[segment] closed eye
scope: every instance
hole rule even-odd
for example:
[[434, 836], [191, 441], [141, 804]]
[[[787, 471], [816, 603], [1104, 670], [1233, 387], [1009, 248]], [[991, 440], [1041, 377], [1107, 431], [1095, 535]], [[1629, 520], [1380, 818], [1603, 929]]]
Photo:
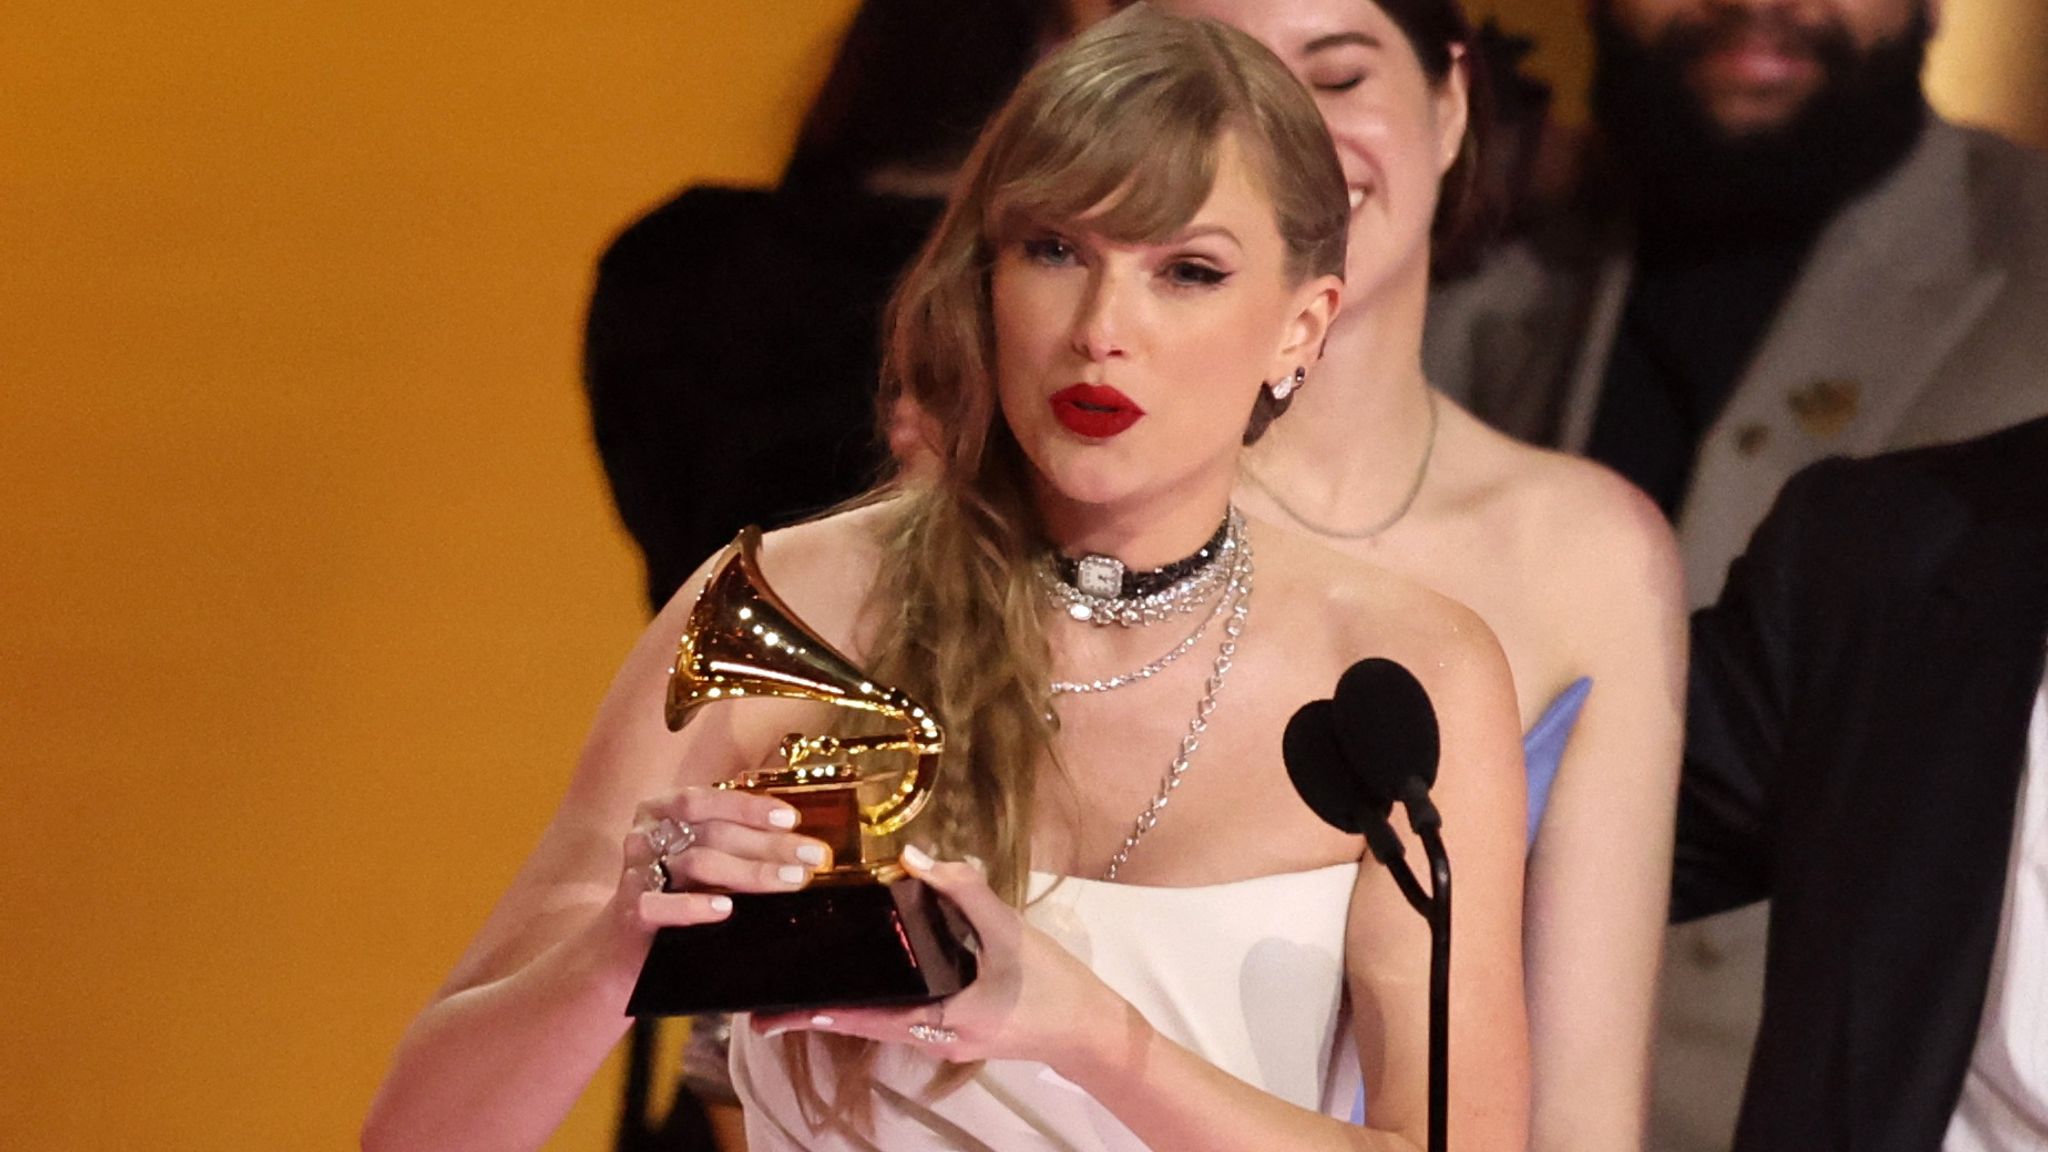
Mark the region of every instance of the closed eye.
[[1231, 273], [1202, 261], [1183, 259], [1170, 262], [1164, 270], [1164, 274], [1170, 283], [1178, 287], [1212, 287], [1220, 285], [1229, 279]]
[[1321, 93], [1339, 94], [1356, 89], [1366, 78], [1366, 74], [1362, 72], [1344, 78], [1326, 81], [1320, 80], [1310, 82], [1314, 91]]

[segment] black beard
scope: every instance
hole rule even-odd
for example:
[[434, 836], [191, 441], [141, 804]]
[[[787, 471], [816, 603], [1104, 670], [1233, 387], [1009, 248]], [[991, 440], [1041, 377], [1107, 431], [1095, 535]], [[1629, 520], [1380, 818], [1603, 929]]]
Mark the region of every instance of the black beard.
[[1652, 44], [1641, 44], [1617, 23], [1606, 0], [1593, 0], [1592, 22], [1596, 51], [1591, 97], [1592, 115], [1625, 179], [1634, 183], [1644, 224], [1671, 235], [1697, 234], [1702, 225], [1754, 236], [1811, 230], [1841, 204], [1891, 171], [1916, 142], [1927, 118], [1920, 78], [1932, 29], [1923, 9], [1903, 33], [1860, 53], [1839, 22], [1818, 29], [1780, 28], [1780, 34], [1802, 38], [1824, 70], [1821, 86], [1783, 124], [1733, 136], [1717, 123], [1684, 79], [1693, 63], [1730, 35], [1739, 35], [1758, 21], [1783, 19], [1746, 8], [1722, 8], [1708, 21], [1676, 25]]

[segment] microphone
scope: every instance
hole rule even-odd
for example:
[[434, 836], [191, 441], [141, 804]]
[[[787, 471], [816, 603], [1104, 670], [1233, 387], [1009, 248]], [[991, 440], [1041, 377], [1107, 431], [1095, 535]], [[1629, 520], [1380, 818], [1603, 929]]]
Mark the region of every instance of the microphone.
[[1400, 800], [1408, 810], [1411, 826], [1421, 836], [1425, 828], [1441, 828], [1441, 818], [1427, 794], [1436, 777], [1441, 753], [1440, 734], [1433, 705], [1421, 683], [1403, 665], [1384, 658], [1371, 658], [1354, 663], [1341, 677], [1335, 691], [1334, 706], [1338, 742], [1375, 795]]
[[1388, 821], [1397, 790], [1376, 772], [1365, 770], [1374, 758], [1352, 756], [1339, 734], [1338, 709], [1331, 699], [1319, 699], [1302, 706], [1288, 722], [1283, 735], [1282, 755], [1290, 780], [1305, 803], [1324, 822], [1347, 834], [1364, 836], [1375, 859], [1387, 868], [1410, 905], [1426, 917], [1429, 900], [1405, 858], [1405, 848]]
[[1334, 696], [1338, 740], [1361, 774], [1392, 798], [1408, 778], [1420, 779], [1425, 787], [1435, 782], [1440, 754], [1440, 735], [1433, 706], [1422, 684], [1403, 665], [1389, 659], [1374, 657], [1355, 662], [1340, 678]]
[[[1283, 735], [1283, 760], [1299, 795], [1321, 819], [1344, 832], [1364, 835], [1375, 858], [1388, 869], [1408, 902], [1428, 920], [1431, 932], [1429, 1028], [1428, 1152], [1442, 1152], [1447, 1146], [1448, 1013], [1451, 912], [1451, 871], [1441, 837], [1441, 816], [1427, 794], [1437, 775], [1442, 743], [1434, 709], [1423, 686], [1404, 666], [1383, 658], [1369, 658], [1353, 664], [1340, 678], [1333, 699], [1311, 701], [1292, 716]], [[1422, 841], [1430, 864], [1431, 890], [1425, 895], [1388, 820], [1396, 800], [1405, 806], [1411, 828]]]

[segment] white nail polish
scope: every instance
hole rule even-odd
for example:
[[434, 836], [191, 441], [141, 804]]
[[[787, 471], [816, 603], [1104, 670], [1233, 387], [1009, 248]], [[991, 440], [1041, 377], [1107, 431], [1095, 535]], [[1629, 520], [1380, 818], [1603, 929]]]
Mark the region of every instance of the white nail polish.
[[779, 868], [777, 874], [780, 881], [787, 884], [801, 884], [809, 874], [806, 869], [798, 865], [784, 865]]
[[832, 1016], [824, 1014], [818, 1014], [811, 1017], [810, 1021], [811, 1025], [819, 1028], [829, 1028], [836, 1022]]
[[909, 866], [913, 871], [922, 872], [928, 871], [933, 867], [935, 862], [929, 854], [914, 845], [908, 845], [903, 848], [901, 855], [903, 862]]
[[801, 861], [814, 867], [822, 865], [826, 858], [826, 850], [822, 845], [806, 843], [800, 846], [797, 850], [796, 854]]
[[729, 896], [721, 895], [715, 895], [710, 898], [709, 903], [712, 910], [721, 914], [731, 912], [733, 903]]
[[771, 824], [784, 829], [791, 829], [797, 826], [798, 820], [798, 814], [793, 808], [779, 807], [770, 812], [768, 819]]

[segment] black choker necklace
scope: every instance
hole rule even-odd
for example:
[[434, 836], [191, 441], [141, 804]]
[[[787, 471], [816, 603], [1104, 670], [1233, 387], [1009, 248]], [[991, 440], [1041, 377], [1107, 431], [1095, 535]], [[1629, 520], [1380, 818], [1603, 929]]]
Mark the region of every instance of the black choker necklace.
[[1100, 554], [1089, 554], [1075, 560], [1056, 553], [1052, 557], [1055, 572], [1061, 581], [1089, 596], [1111, 599], [1131, 599], [1155, 595], [1177, 584], [1216, 561], [1230, 532], [1230, 519], [1228, 515], [1207, 541], [1191, 555], [1166, 565], [1145, 571], [1130, 571], [1118, 559]]

